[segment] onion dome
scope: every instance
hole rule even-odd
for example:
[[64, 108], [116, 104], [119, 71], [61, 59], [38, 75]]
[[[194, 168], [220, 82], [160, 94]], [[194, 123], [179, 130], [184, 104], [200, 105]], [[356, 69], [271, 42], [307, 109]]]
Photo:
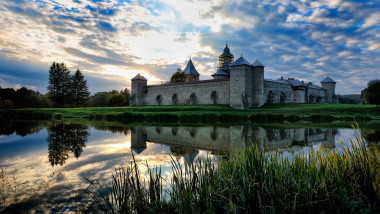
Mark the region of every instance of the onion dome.
[[231, 53], [227, 43], [226, 42], [226, 47], [224, 48], [223, 55], [231, 55]]

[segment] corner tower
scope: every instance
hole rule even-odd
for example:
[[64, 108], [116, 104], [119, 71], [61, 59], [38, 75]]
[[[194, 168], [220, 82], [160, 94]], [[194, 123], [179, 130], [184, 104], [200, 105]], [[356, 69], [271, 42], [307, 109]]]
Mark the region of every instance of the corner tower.
[[242, 109], [255, 108], [262, 106], [264, 103], [264, 65], [257, 60], [252, 64], [247, 61], [242, 55], [240, 58], [230, 65], [231, 70], [230, 77], [230, 106], [236, 108]]
[[144, 97], [147, 84], [147, 79], [139, 73], [136, 76], [131, 79], [132, 84], [131, 97], [130, 106], [139, 106], [144, 105]]
[[235, 61], [235, 62], [230, 65], [230, 106], [234, 108], [242, 109], [246, 109], [251, 108], [252, 104], [252, 92], [253, 68], [251, 64], [242, 56]]
[[336, 82], [329, 77], [327, 77], [321, 81], [322, 88], [325, 90], [325, 94], [324, 99], [328, 102], [330, 103], [335, 102], [335, 90]]
[[252, 64], [253, 70], [253, 78], [252, 82], [253, 84], [252, 88], [253, 92], [252, 91], [253, 95], [252, 107], [259, 107], [263, 105], [264, 103], [264, 67], [265, 67], [260, 61], [259, 63], [258, 59]]
[[186, 67], [183, 72], [186, 74], [186, 82], [190, 82], [199, 81], [199, 77], [200, 75], [195, 68], [195, 67], [190, 57], [190, 60], [188, 62]]

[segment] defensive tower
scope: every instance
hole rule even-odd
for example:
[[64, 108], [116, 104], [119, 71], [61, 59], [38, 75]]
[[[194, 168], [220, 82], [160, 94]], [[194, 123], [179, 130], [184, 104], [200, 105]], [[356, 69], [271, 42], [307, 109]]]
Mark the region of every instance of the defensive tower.
[[192, 82], [199, 81], [199, 77], [200, 75], [195, 68], [195, 67], [190, 57], [190, 60], [188, 62], [186, 67], [183, 72], [186, 74], [186, 82]]
[[135, 76], [135, 77], [131, 79], [132, 84], [131, 97], [130, 106], [139, 106], [144, 105], [144, 97], [145, 91], [147, 84], [147, 79], [139, 73]]
[[325, 94], [324, 99], [328, 102], [330, 103], [335, 102], [335, 98], [334, 100], [335, 94], [335, 90], [336, 82], [332, 79], [329, 77], [327, 77], [321, 81], [322, 88], [325, 89]]

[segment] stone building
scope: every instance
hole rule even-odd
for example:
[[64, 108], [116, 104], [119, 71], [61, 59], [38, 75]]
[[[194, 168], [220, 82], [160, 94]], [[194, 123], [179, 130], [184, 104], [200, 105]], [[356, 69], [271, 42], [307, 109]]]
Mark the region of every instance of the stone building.
[[257, 60], [252, 64], [242, 56], [235, 61], [227, 44], [223, 52], [219, 57], [219, 63], [216, 72], [211, 75], [214, 79], [206, 80], [199, 80], [199, 74], [190, 58], [184, 70], [187, 76], [186, 82], [176, 83], [170, 83], [155, 85], [147, 85], [147, 79], [139, 74], [132, 78], [132, 94], [130, 106], [156, 105], [181, 105], [204, 104], [225, 104], [235, 108], [243, 109], [256, 108], [261, 106], [266, 103], [319, 103], [323, 102], [332, 103], [336, 102], [335, 88], [336, 82], [328, 77], [321, 81], [321, 87], [310, 82], [306, 82], [293, 78], [286, 79], [282, 77], [278, 79], [274, 80], [264, 78], [264, 70], [265, 66]]

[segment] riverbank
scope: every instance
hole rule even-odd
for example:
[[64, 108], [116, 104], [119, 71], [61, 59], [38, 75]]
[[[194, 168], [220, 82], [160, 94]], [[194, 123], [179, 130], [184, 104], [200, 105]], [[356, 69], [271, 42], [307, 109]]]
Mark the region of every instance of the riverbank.
[[129, 122], [182, 123], [196, 123], [198, 122], [203, 124], [228, 123], [268, 122], [297, 121], [325, 122], [338, 121], [374, 121], [380, 120], [380, 112], [377, 111], [375, 105], [360, 105], [338, 104], [267, 104], [259, 108], [247, 110], [234, 109], [224, 105], [203, 105], [169, 106], [153, 106], [131, 107], [103, 107], [81, 108], [56, 108], [34, 109], [18, 109], [0, 110], [1, 117], [5, 119], [23, 119], [72, 120], [76, 121], [85, 120], [95, 120], [116, 121]]

